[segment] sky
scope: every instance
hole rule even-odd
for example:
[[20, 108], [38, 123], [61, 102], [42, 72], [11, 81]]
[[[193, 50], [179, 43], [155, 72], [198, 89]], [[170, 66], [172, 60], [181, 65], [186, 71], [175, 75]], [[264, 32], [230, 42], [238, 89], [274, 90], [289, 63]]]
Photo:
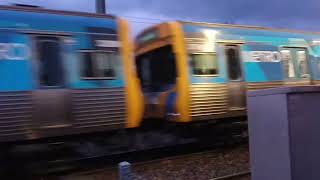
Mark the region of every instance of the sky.
[[[156, 23], [167, 20], [180, 20], [195, 21], [239, 24], [265, 26], [279, 28], [286, 28], [313, 31], [320, 31], [320, 0], [256, 0], [147, 0], [106, 0], [107, 6], [107, 12], [119, 16], [126, 18], [130, 23], [133, 34], [134, 35], [143, 29]], [[0, 0], [0, 4], [19, 3], [37, 5], [42, 6], [47, 8], [82, 11], [89, 12], [94, 12], [95, 8], [95, 0]]]

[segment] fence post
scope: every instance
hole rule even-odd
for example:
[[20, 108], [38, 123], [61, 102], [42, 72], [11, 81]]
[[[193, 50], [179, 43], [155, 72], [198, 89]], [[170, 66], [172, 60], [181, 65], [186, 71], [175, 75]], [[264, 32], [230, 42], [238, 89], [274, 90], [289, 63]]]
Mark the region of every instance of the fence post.
[[122, 162], [118, 164], [118, 170], [119, 176], [119, 180], [130, 180], [134, 179], [132, 177], [131, 168], [131, 164], [128, 162]]

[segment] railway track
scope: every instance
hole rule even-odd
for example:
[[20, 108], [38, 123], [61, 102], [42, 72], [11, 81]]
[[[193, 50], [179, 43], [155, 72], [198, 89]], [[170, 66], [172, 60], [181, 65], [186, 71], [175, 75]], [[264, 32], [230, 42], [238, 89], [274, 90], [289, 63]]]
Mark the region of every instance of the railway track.
[[[103, 147], [99, 149], [97, 144], [88, 143], [88, 149], [93, 149], [92, 152], [87, 152], [83, 154], [83, 150], [81, 150], [81, 156], [75, 156], [75, 154], [79, 154], [79, 149], [76, 151], [70, 150], [70, 145], [63, 142], [57, 142], [50, 145], [52, 147], [53, 154], [46, 152], [37, 153], [31, 154], [31, 157], [23, 158], [18, 157], [12, 158], [8, 158], [10, 162], [15, 158], [16, 163], [12, 163], [13, 170], [12, 173], [15, 174], [16, 170], [27, 172], [27, 174], [20, 173], [23, 177], [28, 176], [44, 177], [59, 176], [65, 176], [63, 175], [82, 173], [89, 174], [93, 172], [98, 172], [110, 170], [116, 171], [114, 165], [120, 162], [125, 161], [133, 162], [136, 165], [141, 166], [154, 163], [163, 160], [172, 160], [194, 155], [197, 154], [204, 154], [213, 150], [232, 146], [234, 144], [230, 142], [230, 136], [223, 137], [221, 136], [214, 138], [210, 138], [212, 143], [208, 143], [207, 139], [203, 141], [196, 141], [189, 139], [180, 140], [179, 143], [168, 143], [162, 146], [153, 146], [149, 149], [139, 148], [128, 150], [121, 150], [114, 153], [107, 153]], [[234, 135], [236, 144], [242, 143], [239, 139], [240, 136]], [[28, 162], [23, 162], [26, 158]], [[83, 144], [79, 147], [84, 148]], [[27, 169], [23, 170], [21, 169], [27, 167]], [[46, 157], [50, 154], [50, 158]]]
[[[208, 144], [188, 143], [170, 146], [158, 147], [137, 151], [125, 152], [121, 153], [87, 157], [79, 159], [60, 160], [49, 162], [51, 167], [57, 167], [57, 170], [52, 169], [51, 172], [46, 172], [46, 174], [67, 174], [75, 172], [89, 173], [113, 169], [113, 171], [115, 167], [111, 167], [119, 162], [126, 161], [133, 162], [135, 166], [147, 166], [162, 161], [171, 161], [199, 155], [207, 154], [227, 148], [231, 148], [239, 145], [239, 141], [236, 141], [234, 144], [218, 142], [214, 144], [206, 145]], [[83, 172], [84, 169], [94, 169], [89, 171]], [[106, 168], [98, 169], [102, 166], [107, 166]], [[67, 168], [62, 168], [64, 166]]]
[[251, 172], [249, 171], [244, 171], [246, 172], [241, 172], [233, 174], [232, 174], [225, 176], [214, 178], [209, 180], [237, 180], [241, 179], [241, 180], [245, 178], [250, 178]]
[[[138, 168], [139, 169], [147, 169], [156, 165], [163, 164], [165, 167], [165, 162], [170, 162], [174, 163], [175, 166], [179, 166], [178, 164], [182, 164], [191, 159], [209, 156], [207, 157], [225, 152], [231, 151], [239, 146], [244, 146], [242, 145], [236, 145], [233, 147], [230, 146], [226, 147], [222, 147], [212, 150], [203, 151], [201, 152], [197, 152], [186, 154], [181, 154], [173, 156], [160, 158], [152, 160], [150, 160], [134, 162], [131, 164], [132, 173], [129, 174], [130, 178], [128, 179], [150, 179], [148, 178], [141, 177], [141, 174], [135, 174]], [[109, 174], [116, 173], [116, 177], [118, 171], [117, 167], [113, 166], [114, 167], [108, 167], [80, 172], [76, 173], [70, 174], [66, 177], [66, 180], [72, 179], [76, 179], [82, 177], [88, 177], [90, 178], [95, 177], [98, 179], [109, 179]], [[239, 180], [247, 180], [247, 178], [245, 177], [249, 177], [250, 173], [249, 171], [243, 171], [243, 172], [231, 174], [226, 176], [223, 176], [216, 178], [210, 180], [234, 180], [232, 179]], [[181, 162], [179, 163], [175, 163], [173, 162]], [[167, 167], [171, 167], [170, 165]], [[157, 169], [155, 166], [155, 170]]]
[[[179, 155], [173, 155], [169, 157], [161, 157], [156, 159], [144, 161], [133, 161], [133, 165], [136, 166], [142, 167], [146, 167], [150, 165], [159, 163], [163, 161], [170, 161], [181, 160], [195, 156], [199, 156], [212, 153], [216, 153], [223, 150], [224, 149], [216, 149], [219, 148], [218, 146], [213, 150], [208, 150], [200, 152], [193, 152], [195, 153], [187, 152], [183, 152], [186, 154], [181, 154], [181, 151]], [[117, 170], [118, 167], [114, 166], [115, 167], [109, 167], [98, 169], [80, 172], [81, 173], [75, 173], [72, 175], [84, 175], [95, 174], [101, 172], [113, 170]], [[228, 148], [233, 148], [229, 146], [228, 146]], [[222, 147], [220, 145], [220, 148], [224, 148]], [[166, 149], [167, 151], [170, 149]], [[213, 148], [212, 146], [211, 148]]]

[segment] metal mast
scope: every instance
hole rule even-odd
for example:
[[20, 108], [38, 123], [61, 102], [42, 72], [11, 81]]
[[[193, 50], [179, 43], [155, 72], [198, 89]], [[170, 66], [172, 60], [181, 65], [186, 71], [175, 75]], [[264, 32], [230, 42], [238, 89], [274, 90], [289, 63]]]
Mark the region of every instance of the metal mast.
[[101, 14], [106, 14], [106, 1], [104, 0], [96, 0], [96, 13]]

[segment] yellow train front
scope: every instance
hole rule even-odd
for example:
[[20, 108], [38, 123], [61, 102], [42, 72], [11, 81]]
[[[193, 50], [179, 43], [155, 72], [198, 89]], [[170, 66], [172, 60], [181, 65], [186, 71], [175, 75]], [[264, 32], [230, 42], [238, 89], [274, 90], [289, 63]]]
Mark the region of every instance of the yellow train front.
[[284, 86], [317, 84], [320, 78], [318, 68], [318, 47], [317, 34], [259, 27], [187, 22], [166, 22], [147, 29], [138, 35], [136, 39], [136, 65], [145, 98], [145, 118], [164, 118], [177, 122], [197, 122], [204, 120], [208, 120], [242, 116], [246, 116], [246, 91]]

